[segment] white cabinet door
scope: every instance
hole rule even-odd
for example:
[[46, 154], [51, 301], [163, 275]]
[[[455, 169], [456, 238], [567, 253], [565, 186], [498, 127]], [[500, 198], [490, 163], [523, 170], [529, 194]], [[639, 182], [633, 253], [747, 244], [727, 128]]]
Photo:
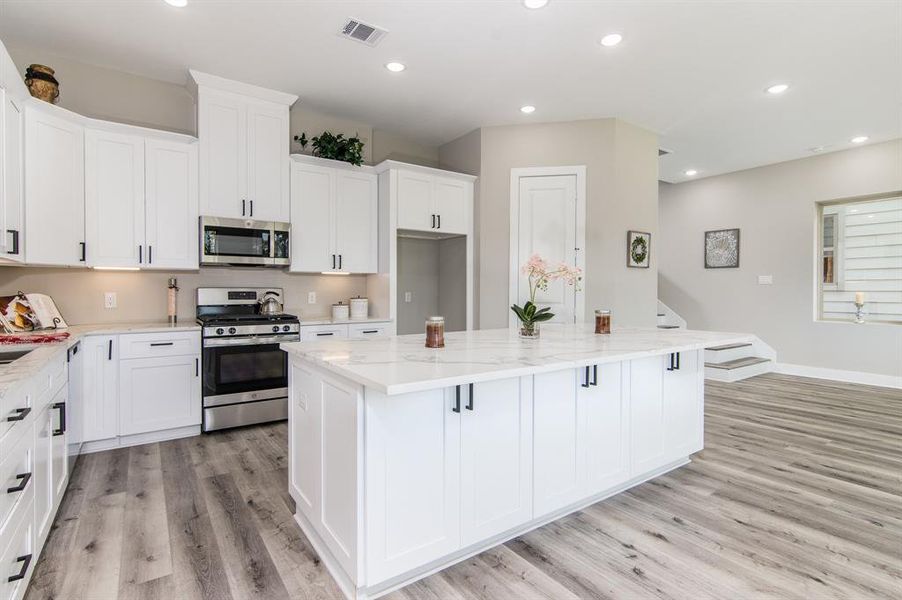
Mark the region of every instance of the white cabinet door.
[[338, 256], [338, 266], [340, 271], [352, 273], [375, 273], [378, 269], [378, 241], [378, 207], [377, 176], [367, 173], [350, 173], [336, 170], [334, 174], [334, 189], [335, 251]]
[[247, 106], [247, 216], [254, 219], [287, 222], [289, 218], [289, 114], [288, 107], [250, 101]]
[[26, 225], [26, 261], [30, 264], [85, 266], [84, 257], [85, 193], [84, 184], [84, 131], [81, 125], [55, 114], [50, 114], [48, 109], [29, 106], [26, 111], [26, 159], [25, 163]]
[[[534, 419], [534, 477], [533, 481], [534, 497], [534, 516], [539, 517], [577, 501], [581, 498], [585, 458], [582, 418], [578, 405], [576, 383], [573, 369], [534, 375], [533, 411]], [[581, 377], [582, 370], [577, 370], [577, 376]]]
[[307, 165], [293, 164], [291, 168], [291, 213], [295, 216], [292, 220], [290, 252], [291, 260], [290, 271], [295, 272], [320, 272], [333, 270], [337, 265], [336, 253], [332, 244], [333, 236], [332, 202], [334, 180], [330, 169]]
[[[664, 370], [663, 377], [664, 418], [666, 425], [664, 433], [664, 442], [668, 456], [672, 461], [687, 457], [703, 448], [704, 388], [703, 362], [698, 351], [687, 351], [675, 356], [673, 370]], [[669, 355], [665, 357], [669, 368]]]
[[629, 480], [629, 415], [626, 408], [628, 399], [622, 392], [622, 363], [609, 363], [590, 368], [590, 387], [583, 387], [586, 376], [585, 369], [577, 370], [579, 412], [583, 415], [584, 431], [582, 438], [582, 450], [585, 454], [585, 466], [586, 472], [584, 496], [597, 495]]
[[460, 413], [454, 411], [453, 388], [390, 396], [367, 393], [365, 451], [366, 473], [366, 507], [367, 579], [370, 584], [385, 580], [453, 552], [461, 546], [460, 463]]
[[198, 107], [198, 131], [200, 143], [200, 211], [202, 215], [235, 218], [247, 217], [247, 109], [243, 98], [233, 94], [201, 88], [199, 92]]
[[199, 357], [188, 355], [122, 360], [119, 366], [120, 435], [129, 435], [197, 425], [201, 422], [201, 393], [199, 371]]
[[289, 438], [289, 480], [291, 496], [295, 500], [297, 509], [314, 525], [319, 519], [320, 503], [321, 455], [320, 448], [321, 410], [322, 406], [321, 379], [313, 371], [302, 365], [292, 364], [289, 376], [289, 385], [292, 395], [289, 401], [289, 422], [292, 432]]
[[433, 211], [436, 215], [436, 229], [443, 233], [467, 234], [469, 230], [468, 208], [471, 203], [471, 193], [472, 185], [467, 182], [439, 177], [435, 177], [433, 195]]
[[631, 475], [635, 476], [643, 474], [663, 465], [668, 461], [664, 444], [664, 411], [662, 387], [662, 378], [664, 370], [664, 356], [655, 356], [649, 358], [634, 360], [630, 362], [630, 445]]
[[197, 269], [199, 245], [197, 161], [197, 144], [147, 139], [145, 145], [145, 202], [147, 255], [143, 266], [154, 269]]
[[23, 106], [20, 100], [14, 98], [0, 88], [0, 118], [0, 155], [2, 159], [0, 163], [0, 218], [4, 222], [0, 227], [0, 251], [7, 260], [22, 261], [24, 257], [23, 236], [23, 218], [24, 208], [23, 181], [24, 175], [23, 166], [24, 150], [23, 137], [24, 121]]
[[85, 217], [86, 253], [88, 266], [118, 267], [136, 267], [144, 264], [147, 259], [144, 237], [144, 137], [88, 129], [85, 133]]
[[532, 400], [531, 378], [510, 378], [475, 384], [472, 395], [462, 386], [461, 392], [466, 401], [461, 411], [461, 482], [460, 486], [461, 542], [462, 546], [486, 539], [530, 520], [532, 516]]
[[435, 222], [433, 210], [433, 177], [424, 174], [399, 170], [397, 174], [397, 228], [402, 229], [426, 231], [435, 230]]
[[82, 341], [83, 363], [83, 388], [81, 417], [83, 437], [84, 442], [108, 439], [119, 436], [118, 340], [115, 336], [89, 336]]
[[35, 446], [34, 461], [35, 520], [38, 540], [43, 540], [49, 531], [52, 520], [53, 496], [53, 475], [52, 471], [53, 455], [52, 415], [53, 411], [50, 405], [45, 404], [41, 409], [34, 422], [34, 442]]
[[64, 493], [69, 476], [66, 412], [68, 408], [68, 386], [63, 386], [57, 393], [50, 406], [51, 438], [51, 483], [52, 505], [54, 513]]

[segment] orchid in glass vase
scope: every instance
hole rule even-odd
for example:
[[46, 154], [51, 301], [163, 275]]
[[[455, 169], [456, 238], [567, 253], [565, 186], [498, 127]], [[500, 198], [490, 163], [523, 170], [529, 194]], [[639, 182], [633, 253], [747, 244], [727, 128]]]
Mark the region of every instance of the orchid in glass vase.
[[550, 269], [547, 262], [538, 254], [534, 254], [521, 269], [522, 274], [528, 277], [529, 298], [522, 307], [515, 304], [511, 306], [511, 310], [516, 314], [521, 323], [519, 332], [521, 337], [530, 338], [539, 338], [539, 323], [552, 319], [555, 315], [550, 312], [550, 307], [538, 308], [535, 302], [538, 290], [547, 291], [549, 283], [560, 280], [566, 285], [573, 285], [578, 292], [582, 275], [581, 268], [561, 263], [554, 269]]

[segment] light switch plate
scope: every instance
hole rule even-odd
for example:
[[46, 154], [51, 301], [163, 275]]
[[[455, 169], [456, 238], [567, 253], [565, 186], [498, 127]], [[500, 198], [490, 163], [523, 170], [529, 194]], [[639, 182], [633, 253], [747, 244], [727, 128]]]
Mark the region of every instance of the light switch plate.
[[771, 275], [759, 275], [758, 278], [758, 284], [761, 285], [771, 285], [773, 282], [773, 276]]
[[408, 303], [412, 302], [412, 293], [408, 291], [404, 293], [404, 303]]
[[117, 298], [117, 292], [104, 292], [104, 307], [107, 309], [113, 309], [117, 308], [118, 303]]
[[316, 304], [316, 292], [308, 292], [308, 296], [307, 300], [308, 304]]

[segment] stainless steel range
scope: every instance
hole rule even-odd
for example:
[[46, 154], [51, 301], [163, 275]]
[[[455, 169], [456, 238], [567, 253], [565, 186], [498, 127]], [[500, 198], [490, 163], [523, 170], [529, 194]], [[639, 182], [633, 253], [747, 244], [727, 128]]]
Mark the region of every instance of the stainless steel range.
[[281, 288], [197, 288], [197, 321], [202, 327], [202, 371], [203, 413], [202, 428], [204, 432], [246, 425], [287, 419], [288, 371], [287, 354], [277, 346], [283, 342], [298, 341], [300, 328], [298, 317], [282, 313], [265, 315], [260, 313], [260, 301], [264, 295], [277, 295], [280, 301], [284, 298]]

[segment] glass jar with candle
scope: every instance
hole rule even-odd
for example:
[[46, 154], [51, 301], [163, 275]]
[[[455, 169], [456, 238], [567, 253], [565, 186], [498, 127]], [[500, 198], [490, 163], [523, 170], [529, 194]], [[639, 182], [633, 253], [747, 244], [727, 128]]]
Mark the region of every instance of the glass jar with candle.
[[443, 316], [432, 316], [427, 318], [426, 323], [426, 342], [425, 344], [427, 348], [444, 348], [444, 334], [445, 322]]
[[611, 311], [599, 309], [595, 311], [595, 334], [611, 334]]

